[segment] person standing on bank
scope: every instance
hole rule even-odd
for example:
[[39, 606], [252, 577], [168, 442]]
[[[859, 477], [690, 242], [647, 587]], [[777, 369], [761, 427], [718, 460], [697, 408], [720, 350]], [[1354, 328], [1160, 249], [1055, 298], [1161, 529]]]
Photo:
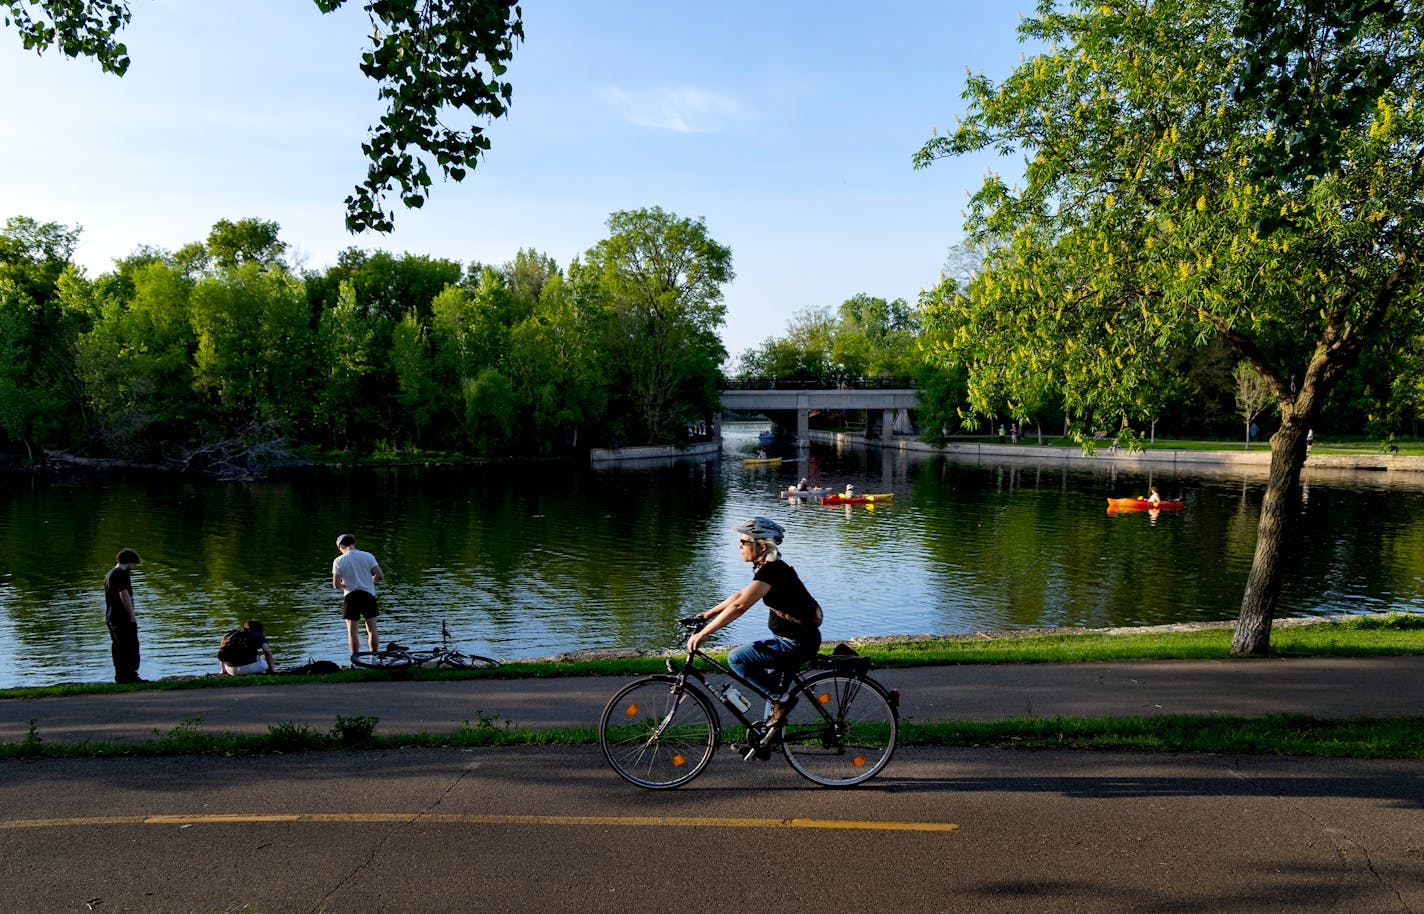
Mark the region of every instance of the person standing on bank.
[[337, 538], [337, 546], [341, 553], [332, 564], [333, 588], [343, 590], [343, 616], [347, 629], [349, 653], [356, 654], [359, 648], [357, 626], [358, 620], [364, 620], [368, 649], [373, 652], [378, 650], [377, 622], [378, 610], [375, 585], [385, 577], [373, 554], [355, 548], [355, 536], [346, 532]]
[[778, 547], [784, 537], [784, 528], [773, 520], [758, 515], [736, 526], [742, 559], [753, 565], [753, 579], [746, 586], [696, 618], [707, 621], [705, 625], [688, 639], [688, 650], [697, 650], [712, 633], [727, 626], [759, 601], [765, 602], [769, 610], [768, 625], [774, 637], [733, 648], [727, 656], [729, 665], [740, 675], [758, 687], [771, 702], [767, 722], [771, 729], [782, 723], [789, 708], [781, 703], [784, 675], [815, 655], [821, 644], [822, 610], [791, 566], [781, 559]]
[[131, 683], [146, 682], [138, 674], [141, 659], [131, 573], [142, 561], [138, 553], [129, 547], [118, 551], [115, 566], [106, 575], [104, 581], [105, 605], [105, 619], [111, 639], [111, 655], [116, 683]]

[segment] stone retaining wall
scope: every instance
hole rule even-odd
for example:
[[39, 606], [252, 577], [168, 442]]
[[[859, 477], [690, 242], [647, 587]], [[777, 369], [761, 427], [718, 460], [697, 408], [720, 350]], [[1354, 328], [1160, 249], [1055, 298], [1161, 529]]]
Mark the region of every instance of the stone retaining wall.
[[[951, 443], [944, 445], [932, 445], [918, 439], [898, 437], [866, 440], [862, 435], [814, 430], [809, 433], [812, 440], [823, 444], [842, 445], [854, 444], [906, 452], [941, 454], [972, 460], [986, 458], [995, 461], [1018, 459], [1037, 462], [1058, 461], [1069, 463], [1110, 461], [1123, 466], [1143, 465], [1184, 467], [1197, 471], [1216, 468], [1268, 470], [1271, 456], [1269, 445], [1263, 444], [1239, 451], [1223, 450], [1208, 451], [1156, 449], [1138, 452], [1119, 450], [1114, 453], [1103, 447], [1093, 455], [1085, 455], [1080, 448], [1070, 445], [1050, 447], [1031, 444]], [[1424, 473], [1424, 457], [1377, 454], [1341, 454], [1314, 452], [1307, 457], [1306, 469], [1382, 471]]]

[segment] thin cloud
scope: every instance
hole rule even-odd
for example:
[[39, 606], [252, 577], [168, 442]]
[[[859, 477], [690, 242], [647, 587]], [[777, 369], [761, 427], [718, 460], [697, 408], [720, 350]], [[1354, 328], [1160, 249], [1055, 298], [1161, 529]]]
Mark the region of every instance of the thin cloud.
[[743, 104], [735, 98], [694, 87], [670, 87], [633, 91], [611, 86], [600, 93], [604, 102], [626, 121], [636, 126], [688, 134], [717, 132], [729, 121], [746, 119], [750, 114]]

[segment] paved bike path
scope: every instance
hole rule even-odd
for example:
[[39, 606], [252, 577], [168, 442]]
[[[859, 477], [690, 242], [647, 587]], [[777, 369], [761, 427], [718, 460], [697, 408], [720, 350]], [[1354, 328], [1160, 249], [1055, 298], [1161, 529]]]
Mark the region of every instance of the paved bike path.
[[[902, 690], [902, 718], [913, 721], [990, 720], [1023, 717], [1109, 717], [1197, 714], [1240, 716], [1292, 713], [1334, 718], [1424, 715], [1424, 656], [1365, 658], [1326, 658], [975, 665], [878, 670], [874, 674], [885, 686]], [[594, 727], [606, 700], [631, 677], [571, 677], [544, 679], [288, 684], [182, 689], [143, 689], [98, 695], [0, 700], [0, 742], [26, 739], [32, 720], [36, 735], [45, 743], [139, 742], [189, 725], [208, 733], [263, 733], [274, 723], [304, 724], [325, 732], [340, 716], [373, 715], [380, 733], [442, 733], [482, 721], [531, 728]]]

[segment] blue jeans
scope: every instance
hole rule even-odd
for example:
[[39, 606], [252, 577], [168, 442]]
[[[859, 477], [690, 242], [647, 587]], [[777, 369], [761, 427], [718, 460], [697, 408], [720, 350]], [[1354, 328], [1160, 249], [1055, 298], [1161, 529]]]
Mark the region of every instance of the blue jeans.
[[778, 637], [745, 644], [731, 650], [728, 655], [728, 663], [735, 672], [761, 689], [764, 697], [779, 697], [784, 687], [785, 679], [804, 661], [814, 655], [819, 647], [819, 643], [813, 645], [787, 638]]

